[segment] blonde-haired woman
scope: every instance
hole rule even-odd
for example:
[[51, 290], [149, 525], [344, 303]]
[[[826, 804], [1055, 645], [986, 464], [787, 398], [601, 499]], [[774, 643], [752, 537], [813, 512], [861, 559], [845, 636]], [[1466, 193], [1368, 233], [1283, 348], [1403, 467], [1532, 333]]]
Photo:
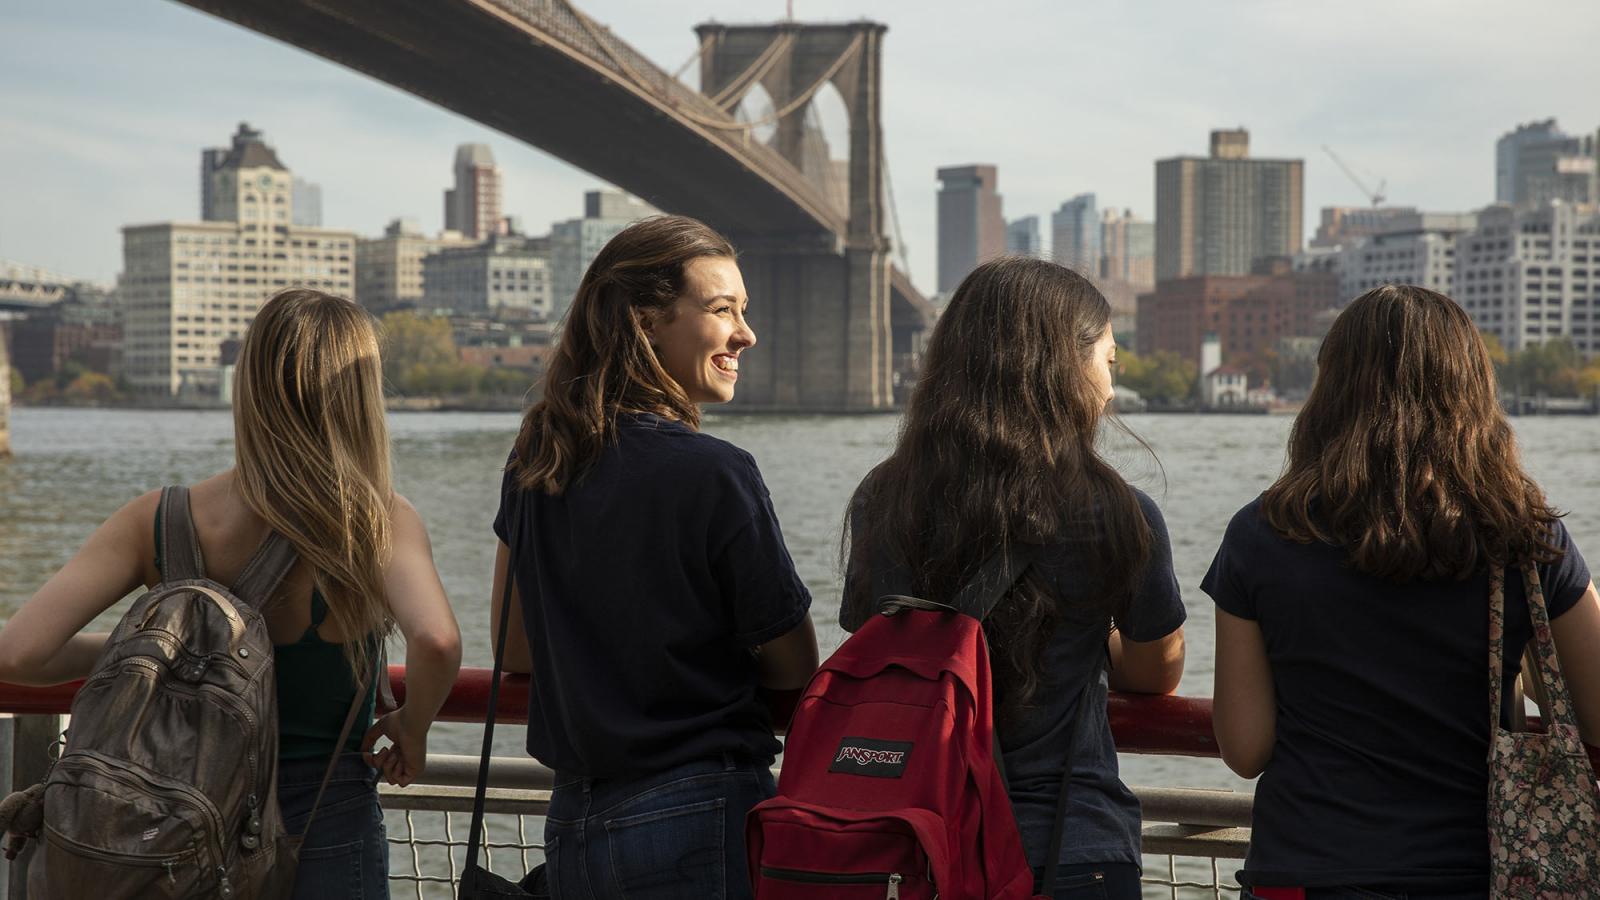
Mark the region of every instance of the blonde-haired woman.
[[[278, 797], [288, 832], [300, 832], [360, 683], [367, 685], [359, 729], [346, 741], [302, 851], [294, 896], [387, 897], [387, 852], [375, 786], [378, 768], [391, 783], [409, 784], [425, 767], [427, 732], [460, 666], [458, 628], [433, 563], [427, 533], [415, 509], [392, 489], [377, 337], [367, 313], [348, 300], [307, 289], [290, 289], [273, 296], [258, 312], [243, 342], [234, 388], [235, 466], [190, 487], [150, 491], [114, 513], [0, 631], [0, 681], [43, 686], [85, 677], [108, 635], [79, 632], [119, 599], [183, 566], [224, 584], [235, 584], [257, 547], [274, 531], [288, 539], [298, 558], [262, 608], [275, 650], [279, 709]], [[371, 723], [381, 643], [396, 628], [404, 637], [408, 670], [406, 704]], [[164, 548], [192, 547], [194, 559], [165, 560]], [[372, 755], [379, 736], [393, 743]], [[168, 517], [158, 515], [168, 494]]]

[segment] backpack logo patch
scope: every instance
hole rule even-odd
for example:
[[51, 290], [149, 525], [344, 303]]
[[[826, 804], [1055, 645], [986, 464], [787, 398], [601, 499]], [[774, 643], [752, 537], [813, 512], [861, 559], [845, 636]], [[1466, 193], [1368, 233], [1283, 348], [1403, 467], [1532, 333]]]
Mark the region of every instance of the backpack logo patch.
[[889, 741], [858, 737], [844, 737], [840, 743], [828, 771], [883, 778], [899, 778], [903, 776], [913, 746], [912, 742]]

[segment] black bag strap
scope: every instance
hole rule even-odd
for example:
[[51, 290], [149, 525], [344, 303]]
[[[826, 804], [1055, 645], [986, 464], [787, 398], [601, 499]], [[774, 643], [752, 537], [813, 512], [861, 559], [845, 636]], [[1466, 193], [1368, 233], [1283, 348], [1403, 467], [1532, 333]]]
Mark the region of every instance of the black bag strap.
[[1077, 747], [1082, 735], [1094, 685], [1101, 670], [1096, 669], [1079, 700], [1070, 731], [1067, 757], [1061, 773], [1061, 782], [1048, 850], [1049, 854], [1045, 867], [1042, 883], [1036, 888], [1036, 892], [1053, 897], [1061, 846], [1064, 839], [1064, 825], [1069, 803], [1069, 793]]
[[514, 583], [516, 532], [513, 524], [512, 540], [508, 547], [505, 581], [501, 603], [501, 614], [497, 631], [487, 712], [474, 796], [473, 809], [464, 872], [471, 872], [476, 867], [485, 811], [488, 772], [492, 748], [492, 742], [502, 671], [502, 662], [506, 643]]

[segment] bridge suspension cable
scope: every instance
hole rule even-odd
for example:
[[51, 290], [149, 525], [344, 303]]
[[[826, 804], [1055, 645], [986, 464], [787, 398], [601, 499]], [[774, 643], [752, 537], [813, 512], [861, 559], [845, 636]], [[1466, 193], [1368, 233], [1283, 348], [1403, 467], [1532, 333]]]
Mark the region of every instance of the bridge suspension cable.
[[865, 39], [859, 33], [823, 75], [792, 101], [770, 115], [759, 120], [748, 122], [739, 121], [732, 118], [714, 118], [700, 114], [676, 103], [674, 98], [662, 95], [656, 87], [615, 51], [600, 33], [596, 23], [566, 0], [560, 0], [594, 42], [614, 65], [631, 79], [635, 86], [657, 96], [673, 105], [677, 114], [694, 123], [704, 127], [748, 133], [755, 129], [774, 123], [805, 105], [822, 85], [830, 80], [855, 53], [859, 51]]
[[907, 247], [901, 226], [886, 149], [880, 136], [879, 140], [881, 173], [889, 206], [893, 248], [901, 270], [910, 278], [910, 270]]
[[796, 40], [794, 33], [786, 32], [776, 36], [756, 59], [720, 91], [710, 97], [712, 103], [727, 109], [738, 102], [745, 92], [767, 74]]

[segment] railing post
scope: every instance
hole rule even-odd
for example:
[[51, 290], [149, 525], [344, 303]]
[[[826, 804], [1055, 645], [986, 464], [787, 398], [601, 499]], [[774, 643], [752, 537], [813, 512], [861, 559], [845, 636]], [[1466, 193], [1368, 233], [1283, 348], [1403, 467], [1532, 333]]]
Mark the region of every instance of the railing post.
[[[4, 729], [0, 734], [0, 767], [4, 767], [2, 783], [6, 784], [9, 792], [21, 790], [44, 780], [50, 764], [48, 752], [61, 733], [64, 717], [58, 714], [14, 716], [6, 720]], [[30, 841], [26, 849], [6, 865], [5, 900], [22, 900], [28, 895], [26, 887], [28, 864], [37, 842]]]

